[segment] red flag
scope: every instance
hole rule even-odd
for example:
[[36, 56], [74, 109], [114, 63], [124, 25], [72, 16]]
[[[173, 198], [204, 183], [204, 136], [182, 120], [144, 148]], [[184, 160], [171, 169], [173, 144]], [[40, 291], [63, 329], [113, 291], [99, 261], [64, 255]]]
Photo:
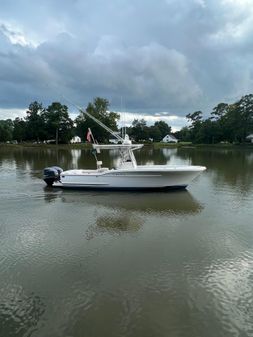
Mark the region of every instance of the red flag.
[[89, 127], [88, 130], [86, 137], [87, 141], [90, 142], [92, 141], [92, 133]]

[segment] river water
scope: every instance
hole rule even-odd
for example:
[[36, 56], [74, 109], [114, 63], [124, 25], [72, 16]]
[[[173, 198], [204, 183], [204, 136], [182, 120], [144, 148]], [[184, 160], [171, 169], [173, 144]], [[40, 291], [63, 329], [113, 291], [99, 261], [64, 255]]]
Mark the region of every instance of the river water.
[[[10, 147], [0, 146], [0, 337], [24, 336], [43, 337], [118, 337], [122, 336], [137, 337], [181, 336], [186, 337], [253, 336], [253, 149], [197, 149], [191, 148], [171, 149], [167, 148], [155, 150], [147, 147], [136, 153], [138, 164], [152, 163], [161, 164], [169, 163], [205, 165], [208, 169], [190, 185], [186, 191], [141, 193], [121, 192], [101, 192], [69, 191], [46, 188], [41, 178], [42, 168], [56, 163], [63, 168], [94, 167], [94, 159], [88, 150], [64, 150]], [[117, 161], [117, 153], [102, 154], [104, 165], [114, 165]]]

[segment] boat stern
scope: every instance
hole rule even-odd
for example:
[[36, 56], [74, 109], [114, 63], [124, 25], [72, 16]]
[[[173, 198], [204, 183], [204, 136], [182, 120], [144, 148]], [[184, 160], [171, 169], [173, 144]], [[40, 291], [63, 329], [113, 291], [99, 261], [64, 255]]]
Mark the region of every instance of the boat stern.
[[59, 182], [60, 182], [60, 178], [61, 174], [63, 171], [60, 167], [56, 166], [51, 166], [53, 167], [48, 167], [43, 170], [43, 179], [48, 186], [52, 186], [54, 183]]

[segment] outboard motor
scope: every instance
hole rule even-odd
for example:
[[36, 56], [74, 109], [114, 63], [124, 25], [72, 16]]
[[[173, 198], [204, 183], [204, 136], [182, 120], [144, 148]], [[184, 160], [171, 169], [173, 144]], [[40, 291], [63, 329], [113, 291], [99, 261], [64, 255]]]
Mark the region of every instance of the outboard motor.
[[54, 182], [59, 181], [60, 181], [60, 175], [63, 171], [60, 167], [54, 166], [50, 167], [48, 167], [43, 170], [43, 179], [46, 183], [48, 186], [52, 186]]

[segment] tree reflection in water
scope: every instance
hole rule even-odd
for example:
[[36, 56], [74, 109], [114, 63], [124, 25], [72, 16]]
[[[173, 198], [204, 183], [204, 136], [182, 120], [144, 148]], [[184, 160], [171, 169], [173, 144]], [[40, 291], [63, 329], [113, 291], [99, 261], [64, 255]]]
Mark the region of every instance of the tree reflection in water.
[[144, 222], [144, 221], [141, 217], [134, 214], [131, 214], [125, 211], [118, 214], [113, 213], [115, 212], [106, 213], [98, 217], [94, 225], [90, 225], [85, 234], [87, 240], [93, 239], [96, 235], [107, 233], [120, 235], [121, 233], [132, 232], [138, 232]]

